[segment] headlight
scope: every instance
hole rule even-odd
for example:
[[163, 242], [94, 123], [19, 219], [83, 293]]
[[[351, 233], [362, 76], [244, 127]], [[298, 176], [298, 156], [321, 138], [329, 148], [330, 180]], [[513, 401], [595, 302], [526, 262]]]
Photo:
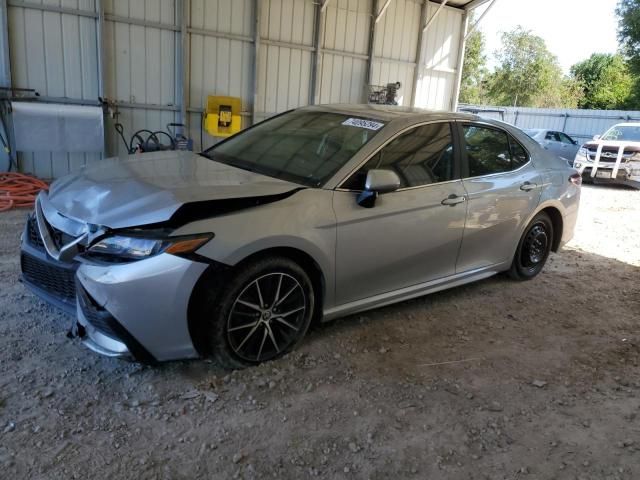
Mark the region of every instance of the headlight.
[[212, 238], [212, 234], [182, 237], [148, 238], [133, 236], [115, 235], [104, 238], [88, 249], [82, 256], [113, 263], [136, 261], [154, 256], [161, 253], [167, 253], [181, 255], [192, 253], [205, 243]]
[[585, 161], [589, 161], [589, 152], [587, 148], [583, 147], [581, 147], [578, 151], [575, 158], [576, 162], [578, 160]]

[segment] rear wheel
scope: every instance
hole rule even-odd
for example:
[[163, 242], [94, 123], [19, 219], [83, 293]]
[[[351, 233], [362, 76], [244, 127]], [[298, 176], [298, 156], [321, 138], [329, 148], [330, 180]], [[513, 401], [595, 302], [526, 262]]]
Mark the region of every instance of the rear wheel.
[[233, 276], [227, 286], [217, 298], [213, 307], [211, 322], [207, 340], [215, 357], [224, 368], [241, 368], [277, 358], [290, 351], [300, 343], [308, 328], [313, 315], [315, 296], [312, 283], [306, 272], [296, 263], [289, 259], [280, 257], [264, 258], [243, 267]]
[[529, 280], [538, 275], [543, 268], [547, 260], [550, 253], [554, 238], [553, 225], [549, 216], [544, 212], [540, 212], [534, 218], [527, 227], [520, 241], [509, 272], [510, 277], [517, 280]]

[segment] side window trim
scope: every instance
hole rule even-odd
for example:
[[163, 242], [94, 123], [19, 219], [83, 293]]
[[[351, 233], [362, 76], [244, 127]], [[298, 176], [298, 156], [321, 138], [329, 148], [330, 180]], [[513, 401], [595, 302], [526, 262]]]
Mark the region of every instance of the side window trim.
[[[514, 136], [507, 131], [495, 125], [483, 122], [463, 121], [456, 120], [454, 123], [458, 132], [457, 134], [459, 145], [458, 151], [461, 159], [461, 178], [464, 180], [502, 175], [508, 174], [519, 171], [528, 166], [531, 162], [531, 154], [527, 148]], [[466, 143], [464, 135], [464, 126], [477, 126], [483, 128], [491, 129], [506, 134], [509, 141], [509, 152], [513, 164], [513, 155], [511, 141], [516, 142], [524, 151], [527, 155], [527, 162], [515, 169], [504, 172], [499, 172], [471, 177], [469, 175], [469, 166], [466, 148]]]
[[333, 190], [345, 192], [358, 192], [358, 191], [342, 187], [355, 174], [379, 153], [383, 149], [396, 139], [414, 129], [427, 125], [446, 123], [449, 124], [450, 131], [452, 139], [454, 153], [454, 178], [448, 181], [415, 186], [405, 187], [398, 189], [397, 192], [429, 187], [435, 185], [440, 185], [461, 180], [462, 176], [461, 145], [459, 137], [456, 133], [457, 128], [456, 121], [448, 120], [433, 120], [414, 124], [401, 130], [388, 139], [365, 159], [361, 162], [342, 179]]

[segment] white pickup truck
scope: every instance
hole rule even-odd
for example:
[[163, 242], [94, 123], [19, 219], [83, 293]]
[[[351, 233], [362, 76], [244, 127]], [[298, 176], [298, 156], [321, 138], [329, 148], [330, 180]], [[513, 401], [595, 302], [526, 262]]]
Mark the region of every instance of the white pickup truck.
[[594, 140], [586, 143], [577, 152], [573, 165], [581, 174], [584, 182], [624, 184], [640, 190], [640, 123], [622, 123], [612, 126], [603, 136], [595, 136]]

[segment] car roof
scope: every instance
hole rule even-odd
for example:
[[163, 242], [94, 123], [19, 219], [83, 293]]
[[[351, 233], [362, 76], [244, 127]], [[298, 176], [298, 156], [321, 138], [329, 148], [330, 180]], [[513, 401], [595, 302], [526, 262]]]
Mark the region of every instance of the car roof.
[[626, 122], [622, 123], [619, 123], [612, 126], [611, 128], [621, 126], [627, 126], [640, 127], [640, 122]]
[[355, 104], [327, 104], [325, 105], [316, 105], [299, 108], [300, 111], [311, 111], [330, 112], [359, 117], [364, 117], [388, 122], [401, 119], [413, 121], [448, 120], [461, 120], [476, 121], [481, 120], [479, 116], [466, 113], [460, 113], [441, 111], [435, 111], [412, 107], [385, 105]]

